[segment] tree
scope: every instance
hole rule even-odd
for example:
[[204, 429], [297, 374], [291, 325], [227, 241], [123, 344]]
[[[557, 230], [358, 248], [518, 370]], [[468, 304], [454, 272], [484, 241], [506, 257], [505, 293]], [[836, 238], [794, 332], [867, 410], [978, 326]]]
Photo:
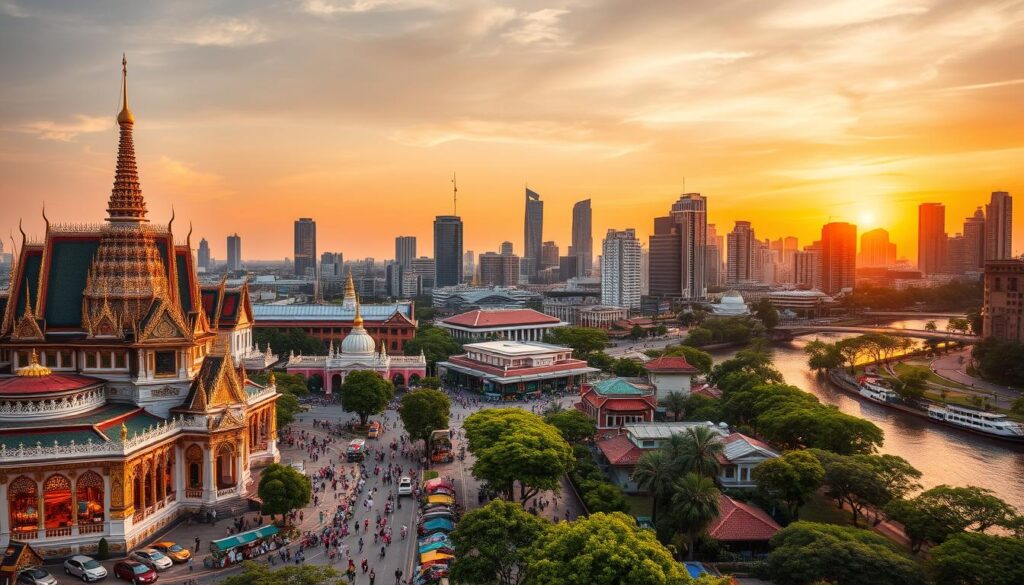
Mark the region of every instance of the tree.
[[394, 397], [394, 385], [374, 371], [354, 371], [347, 375], [341, 387], [341, 401], [343, 409], [359, 414], [361, 425], [366, 425], [370, 415], [383, 413], [389, 402]]
[[619, 585], [625, 583], [673, 585], [691, 583], [684, 567], [673, 559], [668, 550], [657, 541], [653, 533], [639, 528], [633, 518], [621, 513], [598, 513], [569, 522], [560, 522], [541, 534], [530, 552], [527, 585]]
[[523, 510], [521, 506], [501, 500], [493, 500], [486, 505], [467, 513], [462, 517], [450, 537], [455, 549], [455, 560], [451, 567], [451, 575], [455, 583], [481, 585], [518, 585], [524, 582], [527, 576], [527, 560], [535, 541], [550, 528], [550, 523]]
[[821, 486], [825, 475], [824, 468], [816, 457], [808, 451], [788, 451], [779, 457], [766, 460], [754, 469], [753, 476], [760, 490], [770, 496], [778, 498], [786, 504], [791, 518], [797, 519], [799, 510]]
[[327, 566], [307, 564], [287, 566], [275, 570], [265, 564], [247, 560], [243, 565], [243, 572], [229, 576], [220, 581], [221, 585], [345, 585], [345, 581], [337, 570]]
[[477, 457], [472, 469], [473, 476], [484, 481], [514, 501], [514, 483], [520, 483], [520, 501], [524, 503], [542, 490], [558, 490], [560, 477], [570, 470], [575, 460], [572, 449], [555, 427], [544, 422], [539, 416], [514, 407], [514, 409], [486, 409], [476, 412], [465, 420], [464, 427], [470, 451]]
[[906, 536], [910, 539], [915, 553], [925, 543], [942, 543], [955, 534], [969, 530], [980, 532], [997, 525], [1001, 526], [1011, 523], [1016, 514], [1014, 508], [996, 496], [989, 490], [975, 486], [959, 487], [941, 485], [926, 491], [911, 499], [893, 501], [886, 508], [886, 514], [903, 525]]
[[711, 330], [704, 327], [697, 327], [689, 330], [684, 342], [690, 346], [701, 347], [714, 343], [714, 335]]
[[569, 445], [574, 445], [592, 437], [596, 434], [597, 430], [595, 421], [581, 411], [574, 409], [547, 413], [544, 417], [545, 422], [555, 427]]
[[440, 379], [435, 376], [428, 376], [421, 379], [419, 385], [422, 389], [423, 388], [438, 390], [440, 389], [442, 384]]
[[676, 475], [675, 465], [666, 449], [659, 449], [646, 452], [641, 456], [634, 467], [631, 477], [638, 484], [639, 488], [650, 493], [652, 498], [652, 521], [657, 523], [659, 504], [667, 504], [671, 498], [673, 483], [673, 479]]
[[721, 438], [713, 429], [705, 425], [687, 427], [685, 432], [672, 435], [668, 447], [674, 461], [680, 473], [694, 473], [703, 477], [710, 478], [716, 477], [720, 466], [718, 458], [722, 453], [724, 448]]
[[895, 384], [893, 384], [893, 389], [900, 397], [904, 402], [913, 403], [924, 397], [926, 385], [929, 375], [928, 369], [920, 368], [914, 368], [900, 374]]
[[423, 324], [418, 328], [415, 337], [404, 345], [404, 355], [419, 355], [422, 351], [427, 361], [429, 371], [435, 371], [437, 361], [443, 361], [452, 355], [457, 354], [462, 350], [461, 345], [451, 336], [447, 330], [427, 324]]
[[268, 328], [256, 328], [254, 332], [254, 340], [257, 346], [264, 346], [269, 344], [275, 354], [282, 357], [286, 357], [292, 353], [299, 355], [321, 355], [327, 352], [324, 342], [306, 333], [303, 329], [295, 328], [286, 329]]
[[630, 337], [635, 340], [637, 340], [645, 336], [645, 331], [641, 325], [637, 324], [631, 328], [630, 333]]
[[620, 487], [603, 479], [601, 480], [584, 480], [582, 487], [582, 499], [590, 513], [605, 512], [629, 512], [629, 506]]
[[931, 320], [926, 323], [924, 327], [926, 331], [933, 332], [938, 330], [937, 326], [935, 321]]
[[952, 333], [960, 333], [967, 334], [971, 329], [971, 321], [967, 318], [952, 318], [947, 322], [946, 330]]
[[571, 347], [576, 358], [586, 360], [590, 354], [604, 350], [609, 344], [608, 332], [602, 329], [582, 327], [559, 327], [551, 330], [546, 337], [546, 341], [553, 344]]
[[967, 317], [970, 330], [974, 335], [981, 336], [983, 333], [983, 320], [980, 307], [975, 307], [967, 312]]
[[1018, 585], [1024, 582], [1024, 563], [1020, 563], [1024, 555], [1024, 539], [973, 533], [955, 534], [945, 542], [929, 550], [930, 557], [927, 563], [927, 570], [933, 581], [945, 585]]
[[286, 515], [293, 510], [306, 506], [310, 502], [312, 487], [311, 480], [300, 472], [289, 466], [272, 463], [262, 471], [258, 488], [258, 494], [262, 502], [261, 513], [273, 515]]
[[606, 371], [610, 371], [612, 368], [616, 360], [606, 353], [602, 351], [596, 351], [587, 355], [586, 359], [590, 367], [594, 367]]
[[754, 312], [758, 319], [760, 319], [766, 329], [771, 330], [776, 327], [780, 319], [778, 311], [767, 297], [762, 297], [759, 301], [754, 304]]
[[282, 392], [275, 403], [275, 415], [277, 428], [283, 428], [290, 424], [294, 421], [294, 415], [302, 409], [296, 396], [290, 393]]
[[403, 395], [400, 401], [399, 414], [405, 429], [413, 441], [420, 440], [424, 441], [427, 451], [427, 460], [430, 461], [430, 436], [436, 430], [448, 428], [451, 403], [449, 397], [444, 393], [436, 389], [422, 388]]
[[768, 558], [768, 573], [774, 583], [784, 583], [788, 585], [809, 585], [818, 581], [839, 585], [923, 585], [924, 579], [921, 570], [915, 561], [897, 551], [892, 543], [882, 536], [866, 530], [845, 526], [800, 521], [792, 523], [771, 538], [772, 551]]
[[696, 368], [701, 374], [706, 375], [711, 372], [713, 365], [713, 357], [709, 353], [699, 349], [685, 345], [675, 345], [667, 348], [662, 355], [667, 356], [680, 356], [685, 358], [688, 363]]
[[685, 535], [687, 542], [687, 560], [693, 560], [696, 540], [719, 515], [719, 505], [720, 493], [712, 479], [690, 472], [674, 482], [671, 503], [670, 520], [675, 530]]
[[858, 361], [865, 355], [868, 349], [868, 342], [862, 337], [854, 337], [838, 341], [835, 345], [838, 352], [849, 369], [849, 373], [853, 374]]
[[679, 421], [686, 409], [688, 397], [681, 392], [675, 391], [671, 391], [661, 400], [659, 404], [673, 414], [674, 420]]
[[851, 509], [853, 525], [858, 527], [858, 520], [870, 503], [885, 501], [886, 487], [867, 462], [850, 456], [838, 455], [825, 452], [816, 451], [825, 471], [824, 483], [828, 486], [827, 495], [835, 499], [840, 506], [846, 504]]
[[639, 376], [642, 370], [642, 366], [637, 362], [628, 358], [619, 358], [613, 363], [612, 370], [616, 376], [625, 377], [632, 377]]
[[815, 340], [805, 345], [804, 352], [808, 354], [808, 366], [815, 371], [823, 371], [839, 367], [843, 365], [843, 358], [835, 344], [824, 342], [819, 340]]

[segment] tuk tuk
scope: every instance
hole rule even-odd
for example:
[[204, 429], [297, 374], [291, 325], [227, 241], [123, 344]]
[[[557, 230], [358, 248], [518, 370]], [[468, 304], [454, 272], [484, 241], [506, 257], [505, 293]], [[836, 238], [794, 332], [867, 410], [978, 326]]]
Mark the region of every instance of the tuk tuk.
[[449, 429], [440, 429], [432, 432], [430, 438], [430, 443], [431, 461], [435, 463], [448, 463], [453, 461], [454, 459]]

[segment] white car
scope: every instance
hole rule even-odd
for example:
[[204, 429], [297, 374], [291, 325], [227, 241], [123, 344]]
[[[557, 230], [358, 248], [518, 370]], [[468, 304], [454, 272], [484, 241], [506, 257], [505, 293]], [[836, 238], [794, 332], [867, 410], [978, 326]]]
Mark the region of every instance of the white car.
[[99, 562], [92, 558], [84, 555], [75, 555], [68, 559], [64, 563], [64, 569], [67, 574], [81, 578], [85, 582], [90, 582], [100, 580], [107, 576], [107, 571]]
[[158, 571], [162, 571], [171, 568], [173, 564], [172, 559], [154, 548], [144, 548], [135, 551], [128, 557], [150, 567]]
[[411, 496], [413, 493], [412, 483], [409, 477], [405, 476], [400, 478], [398, 486], [398, 496]]

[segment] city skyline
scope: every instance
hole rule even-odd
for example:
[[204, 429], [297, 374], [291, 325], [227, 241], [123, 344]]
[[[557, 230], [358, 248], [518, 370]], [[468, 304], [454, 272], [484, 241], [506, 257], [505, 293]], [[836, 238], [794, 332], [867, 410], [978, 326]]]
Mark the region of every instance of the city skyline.
[[[6, 113], [0, 140], [1, 197], [6, 205], [0, 231], [16, 232], [19, 217], [30, 235], [43, 233], [42, 203], [88, 221], [101, 221], [94, 205], [108, 193], [116, 80], [110, 72], [112, 57], [126, 51], [132, 64], [133, 98], [141, 132], [137, 149], [153, 222], [166, 223], [173, 202], [179, 217], [192, 217], [194, 233], [209, 239], [214, 257], [226, 258], [225, 235], [238, 231], [251, 259], [281, 259], [290, 250], [288, 226], [295, 217], [313, 217], [321, 224], [321, 246], [355, 257], [385, 257], [396, 234], [415, 235], [429, 246], [430, 218], [451, 210], [450, 174], [458, 170], [466, 249], [487, 250], [518, 232], [506, 220], [521, 215], [521, 185], [527, 180], [548, 202], [544, 232], [565, 251], [570, 240], [572, 204], [582, 198], [593, 199], [593, 233], [633, 226], [642, 242], [650, 236], [650, 219], [685, 191], [708, 196], [709, 222], [724, 226], [750, 219], [765, 237], [795, 236], [807, 242], [829, 221], [849, 221], [862, 232], [882, 226], [891, 233], [903, 257], [916, 258], [917, 204], [927, 201], [943, 202], [949, 218], [966, 218], [995, 190], [1021, 193], [1022, 116], [1004, 106], [1019, 100], [1024, 85], [1012, 67], [1013, 31], [1023, 18], [1018, 6], [989, 2], [944, 6], [880, 2], [863, 11], [827, 10], [801, 11], [796, 3], [771, 3], [743, 15], [722, 13], [702, 34], [684, 19], [666, 19], [657, 5], [633, 8], [624, 22], [616, 5], [568, 6], [514, 10], [485, 4], [454, 8], [422, 2], [225, 5], [210, 13], [195, 8], [139, 6], [116, 12], [84, 5], [55, 10], [9, 1], [0, 12], [2, 61], [12, 83], [0, 90]], [[426, 51], [435, 58], [422, 79], [407, 79], [398, 63]], [[355, 204], [365, 216], [392, 215], [394, 233], [381, 238], [367, 222], [353, 221]], [[347, 35], [345, 57], [313, 51], [308, 43]], [[793, 63], [809, 59], [815, 76], [792, 79]], [[349, 76], [357, 62], [369, 63], [377, 78]], [[327, 74], [359, 89], [349, 93], [330, 83], [317, 93]], [[617, 54], [601, 49], [601, 35], [615, 35]], [[272, 210], [284, 200], [293, 211], [287, 218]], [[726, 23], [749, 34], [720, 35]], [[503, 116], [494, 113], [495, 94], [503, 97]], [[453, 91], [439, 95], [431, 89], [447, 82]], [[1024, 241], [1024, 224], [1017, 222], [1017, 242]], [[592, 109], [577, 107], [584, 94]], [[400, 79], [409, 91], [392, 91]]]

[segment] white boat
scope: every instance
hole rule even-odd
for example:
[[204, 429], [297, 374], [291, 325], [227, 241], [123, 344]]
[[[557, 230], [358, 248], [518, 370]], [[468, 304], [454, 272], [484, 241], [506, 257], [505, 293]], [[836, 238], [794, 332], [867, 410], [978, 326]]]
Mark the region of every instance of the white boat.
[[977, 433], [1013, 441], [1024, 441], [1024, 425], [1009, 419], [1003, 414], [993, 413], [952, 404], [930, 405], [927, 412], [929, 419], [938, 422]]
[[880, 380], [872, 378], [861, 378], [858, 385], [858, 393], [864, 398], [882, 404], [888, 404], [900, 401], [897, 393], [886, 385]]

